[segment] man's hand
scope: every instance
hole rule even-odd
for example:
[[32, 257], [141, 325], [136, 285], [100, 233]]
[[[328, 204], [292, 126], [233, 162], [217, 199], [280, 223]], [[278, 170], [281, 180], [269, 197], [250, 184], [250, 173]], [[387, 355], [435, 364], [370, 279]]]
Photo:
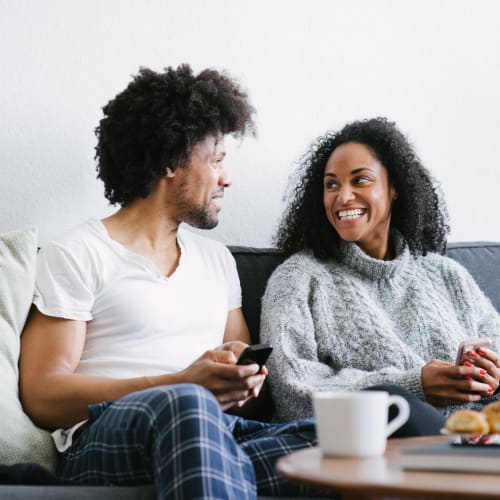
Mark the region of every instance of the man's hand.
[[226, 342], [219, 346], [214, 349], [217, 351], [229, 351], [234, 353], [235, 357], [235, 363], [241, 354], [248, 345], [247, 343], [237, 340]]
[[423, 391], [428, 402], [436, 406], [446, 406], [452, 404], [459, 404], [467, 402], [478, 401], [484, 397], [492, 394], [492, 390], [491, 386], [487, 381], [488, 374], [485, 369], [473, 365], [469, 363], [470, 366], [464, 365], [459, 366], [439, 360], [433, 359], [424, 366], [421, 371], [421, 378]]
[[267, 372], [264, 367], [260, 373], [258, 364], [244, 365], [236, 365], [239, 354], [248, 346], [244, 342], [236, 341], [231, 341], [215, 349], [207, 351], [184, 370], [180, 374], [184, 382], [202, 385], [211, 391], [216, 397], [224, 411], [236, 405], [242, 406], [251, 396], [256, 397], [259, 393], [265, 379]]
[[[231, 351], [235, 354], [236, 358], [235, 363], [247, 346], [249, 344], [239, 341], [231, 341], [227, 342], [216, 348], [216, 350], [227, 350]], [[261, 390], [265, 380], [265, 376], [267, 376], [268, 372], [267, 367], [263, 366], [259, 373], [264, 376], [261, 383], [253, 387], [250, 397], [257, 398]], [[237, 404], [242, 407], [245, 401], [241, 401]], [[254, 366], [258, 366], [257, 364]]]

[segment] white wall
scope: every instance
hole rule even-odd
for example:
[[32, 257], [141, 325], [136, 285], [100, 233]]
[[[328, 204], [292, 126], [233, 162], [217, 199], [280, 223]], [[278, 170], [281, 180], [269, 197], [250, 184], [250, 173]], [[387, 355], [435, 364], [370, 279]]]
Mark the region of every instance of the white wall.
[[101, 107], [126, 85], [142, 64], [158, 70], [187, 61], [197, 70], [207, 67], [225, 68], [245, 85], [258, 111], [259, 137], [230, 147], [228, 161], [235, 182], [226, 195], [221, 223], [212, 234], [228, 244], [267, 246], [282, 206], [281, 198], [295, 160], [315, 136], [357, 118], [385, 115], [396, 121], [410, 137], [428, 168], [442, 181], [452, 219], [451, 240], [500, 240], [499, 208], [500, 164], [498, 148], [500, 129], [500, 2], [495, 0], [211, 0], [0, 0], [0, 232], [29, 224], [39, 225], [41, 243], [90, 216], [104, 216], [112, 210], [104, 201], [102, 185], [95, 179], [94, 130], [101, 115]]

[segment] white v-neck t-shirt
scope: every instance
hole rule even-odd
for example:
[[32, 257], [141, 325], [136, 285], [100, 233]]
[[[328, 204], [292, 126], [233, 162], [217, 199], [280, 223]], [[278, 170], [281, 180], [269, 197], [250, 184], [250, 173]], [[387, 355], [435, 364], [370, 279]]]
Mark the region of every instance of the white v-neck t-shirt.
[[75, 373], [118, 378], [122, 378], [171, 373], [184, 369], [204, 352], [222, 344], [228, 311], [241, 306], [241, 290], [234, 258], [223, 244], [180, 228], [177, 237], [181, 252], [179, 265], [171, 276], [166, 278], [149, 259], [130, 251], [110, 237], [101, 221], [93, 219], [74, 229], [58, 240], [43, 247], [38, 256], [34, 304], [45, 315], [88, 322], [86, 337], [81, 359]]

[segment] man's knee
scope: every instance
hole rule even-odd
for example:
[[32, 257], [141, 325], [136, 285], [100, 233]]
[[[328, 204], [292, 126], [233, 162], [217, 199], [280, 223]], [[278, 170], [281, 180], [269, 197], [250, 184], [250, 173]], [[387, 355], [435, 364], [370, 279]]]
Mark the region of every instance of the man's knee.
[[195, 384], [178, 384], [172, 385], [160, 386], [130, 394], [115, 403], [124, 408], [130, 408], [135, 415], [136, 422], [146, 420], [146, 425], [162, 426], [168, 423], [169, 425], [177, 419], [186, 417], [188, 415], [210, 415], [221, 412], [220, 406], [212, 393], [205, 388]]

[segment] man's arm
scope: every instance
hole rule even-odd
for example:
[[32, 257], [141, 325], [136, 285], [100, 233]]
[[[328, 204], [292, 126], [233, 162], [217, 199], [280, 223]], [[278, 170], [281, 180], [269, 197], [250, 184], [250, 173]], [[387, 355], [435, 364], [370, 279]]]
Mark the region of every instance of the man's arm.
[[[229, 311], [226, 324], [224, 335], [224, 343], [234, 341], [240, 341], [248, 345], [251, 341], [250, 334], [241, 308], [237, 308]], [[243, 347], [241, 350], [245, 349]]]
[[21, 338], [20, 371], [20, 395], [24, 408], [37, 424], [47, 428], [68, 427], [88, 417], [87, 406], [94, 403], [113, 400], [135, 391], [148, 388], [154, 385], [176, 383], [176, 375], [165, 375], [154, 377], [140, 377], [128, 379], [119, 379], [75, 374], [83, 349], [86, 332], [86, 322], [45, 316], [33, 306]]
[[86, 332], [86, 323], [82, 321], [70, 320], [46, 316], [33, 307], [21, 337], [20, 374], [20, 396], [24, 409], [37, 424], [44, 428], [53, 429], [60, 427], [67, 428], [88, 417], [87, 405], [107, 401], [112, 401], [132, 392], [156, 386], [190, 382], [203, 385], [214, 393], [224, 409], [247, 397], [249, 392], [262, 376], [255, 375], [255, 366], [236, 366], [233, 361], [235, 354], [229, 350], [212, 350], [205, 353], [183, 371], [177, 373], [121, 379], [75, 374], [82, 353]]

